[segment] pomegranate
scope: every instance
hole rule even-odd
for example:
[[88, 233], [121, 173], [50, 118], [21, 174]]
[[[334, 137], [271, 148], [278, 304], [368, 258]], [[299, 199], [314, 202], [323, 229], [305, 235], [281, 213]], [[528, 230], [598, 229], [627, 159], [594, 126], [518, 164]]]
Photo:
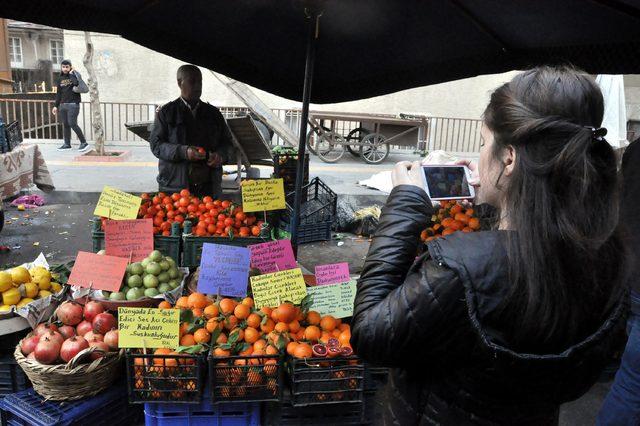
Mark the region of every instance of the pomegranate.
[[85, 320], [83, 321], [77, 325], [76, 330], [78, 336], [83, 336], [88, 332], [93, 330], [93, 326], [92, 326], [91, 322]]
[[65, 340], [70, 338], [76, 336], [76, 331], [74, 327], [67, 325], [65, 325], [60, 327], [58, 331], [60, 332], [65, 339]]
[[49, 331], [40, 336], [40, 341], [41, 341], [46, 338], [55, 342], [59, 345], [61, 345], [64, 341], [65, 340], [61, 333], [57, 332], [58, 331], [49, 330]]
[[87, 332], [83, 337], [89, 342], [100, 342], [104, 341], [104, 337], [102, 334], [96, 333], [92, 331]]
[[91, 360], [94, 360], [103, 357], [105, 353], [109, 352], [109, 346], [105, 343], [101, 341], [96, 341], [92, 342], [89, 342], [89, 346], [92, 347], [97, 347], [98, 351], [93, 352], [90, 357]]
[[64, 324], [73, 326], [79, 324], [83, 319], [83, 311], [82, 306], [75, 302], [70, 302], [68, 301], [63, 303], [58, 307], [56, 311], [56, 315], [60, 321]]
[[316, 344], [312, 346], [312, 351], [314, 356], [317, 357], [325, 357], [327, 354], [327, 349], [325, 345], [321, 344]]
[[61, 347], [60, 352], [60, 357], [63, 361], [68, 362], [76, 356], [80, 352], [85, 349], [89, 347], [87, 340], [80, 336], [74, 336], [64, 341]]
[[40, 336], [50, 330], [57, 331], [58, 331], [58, 327], [54, 324], [40, 323], [42, 324], [38, 324], [34, 330], [35, 335]]
[[34, 351], [36, 346], [39, 341], [40, 337], [36, 335], [29, 337], [23, 339], [20, 344], [22, 353], [26, 356], [30, 354]]
[[119, 334], [118, 330], [114, 329], [106, 333], [103, 341], [108, 345], [111, 350], [115, 350], [118, 349], [118, 344]]
[[94, 332], [104, 334], [110, 330], [117, 327], [117, 323], [115, 318], [112, 314], [103, 312], [96, 315], [92, 322]]
[[94, 301], [89, 301], [84, 307], [84, 319], [88, 321], [92, 321], [97, 315], [105, 311], [104, 307], [100, 302]]
[[39, 362], [43, 364], [54, 364], [58, 358], [60, 351], [60, 344], [52, 340], [45, 335], [38, 343], [35, 348], [34, 353], [35, 359]]

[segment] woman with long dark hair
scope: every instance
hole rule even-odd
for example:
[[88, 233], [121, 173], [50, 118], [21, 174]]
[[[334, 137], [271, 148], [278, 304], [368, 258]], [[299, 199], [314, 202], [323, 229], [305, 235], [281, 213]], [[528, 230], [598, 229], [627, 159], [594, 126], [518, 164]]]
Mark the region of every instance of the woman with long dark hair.
[[388, 405], [383, 421], [387, 424], [513, 425], [556, 424], [560, 403], [578, 398], [590, 388], [610, 356], [615, 335], [623, 329], [626, 264], [623, 247], [615, 231], [618, 220], [618, 187], [615, 156], [600, 127], [604, 111], [602, 94], [590, 75], [568, 68], [542, 67], [523, 72], [493, 92], [485, 112], [479, 165], [470, 165], [479, 175], [476, 203], [488, 203], [499, 211], [496, 229], [477, 233], [458, 233], [427, 243], [427, 252], [414, 262], [421, 230], [426, 228], [434, 210], [422, 186], [420, 163], [399, 163], [393, 171], [394, 188], [388, 199], [358, 283], [352, 329], [352, 343], [357, 353], [371, 363], [393, 367], [385, 392]]

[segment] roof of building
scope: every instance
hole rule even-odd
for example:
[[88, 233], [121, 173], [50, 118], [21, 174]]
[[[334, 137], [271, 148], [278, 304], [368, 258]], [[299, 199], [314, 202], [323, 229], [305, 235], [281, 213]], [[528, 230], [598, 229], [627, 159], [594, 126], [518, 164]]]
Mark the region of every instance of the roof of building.
[[8, 28], [13, 29], [37, 30], [57, 30], [62, 31], [62, 29], [54, 27], [38, 24], [20, 21], [12, 20], [8, 20], [7, 25]]

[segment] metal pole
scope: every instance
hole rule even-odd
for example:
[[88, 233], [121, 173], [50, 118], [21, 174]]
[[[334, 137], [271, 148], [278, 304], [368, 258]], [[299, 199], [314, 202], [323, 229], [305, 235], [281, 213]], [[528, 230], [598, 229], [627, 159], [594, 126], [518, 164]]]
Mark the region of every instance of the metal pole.
[[305, 73], [302, 106], [302, 113], [300, 126], [297, 167], [296, 172], [295, 193], [293, 209], [293, 214], [291, 220], [291, 240], [294, 252], [297, 258], [298, 242], [297, 244], [303, 181], [304, 173], [306, 142], [306, 132], [309, 113], [309, 107], [314, 69], [316, 41], [318, 37], [319, 23], [320, 14], [315, 9], [308, 14], [308, 34], [306, 56]]

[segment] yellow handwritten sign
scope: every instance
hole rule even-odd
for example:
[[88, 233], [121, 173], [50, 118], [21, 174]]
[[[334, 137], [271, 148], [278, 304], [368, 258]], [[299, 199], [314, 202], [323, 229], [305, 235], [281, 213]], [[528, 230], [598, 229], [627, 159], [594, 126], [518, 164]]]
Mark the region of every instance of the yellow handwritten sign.
[[286, 204], [283, 183], [283, 179], [278, 179], [252, 180], [242, 182], [242, 207], [245, 212], [254, 212], [286, 209]]
[[353, 316], [354, 301], [356, 292], [356, 279], [347, 282], [311, 287], [308, 290], [311, 300], [311, 309], [318, 312], [321, 315], [331, 315], [337, 318], [343, 318]]
[[288, 270], [258, 276], [250, 277], [252, 290], [255, 304], [258, 309], [264, 306], [277, 306], [280, 302], [289, 301], [293, 303], [300, 303], [307, 293], [305, 282], [300, 268]]
[[119, 348], [167, 348], [174, 349], [179, 346], [180, 310], [168, 309], [146, 308], [134, 308], [118, 307], [118, 314], [119, 342]]
[[136, 219], [142, 199], [139, 197], [129, 194], [118, 189], [107, 186], [105, 186], [94, 211], [94, 215], [116, 220], [131, 219]]

